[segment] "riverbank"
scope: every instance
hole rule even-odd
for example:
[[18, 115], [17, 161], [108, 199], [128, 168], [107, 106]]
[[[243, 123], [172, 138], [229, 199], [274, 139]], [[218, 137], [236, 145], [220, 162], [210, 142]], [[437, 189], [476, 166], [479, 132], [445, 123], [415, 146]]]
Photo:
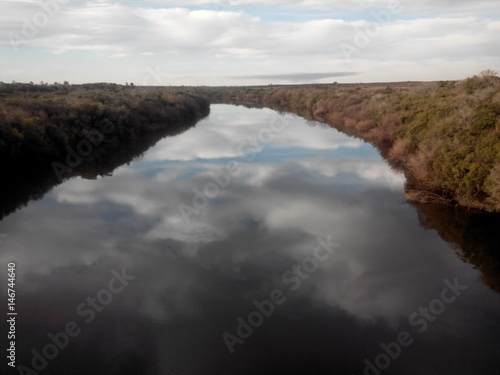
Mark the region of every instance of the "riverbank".
[[164, 89], [142, 88], [104, 84], [63, 85], [0, 84], [0, 167], [9, 169], [13, 165], [52, 165], [55, 170], [58, 165], [70, 174], [77, 159], [88, 160], [102, 157], [123, 147], [123, 145], [134, 143], [166, 129], [172, 134], [183, 131], [186, 125], [209, 114], [209, 103], [205, 98], [173, 90]]
[[462, 81], [388, 83], [380, 84], [348, 84], [222, 88], [195, 88], [192, 92], [208, 97], [212, 103], [226, 103], [253, 106], [265, 106], [276, 110], [294, 113], [304, 118], [325, 123], [347, 134], [358, 137], [374, 145], [393, 168], [404, 172], [407, 179], [406, 191], [409, 201], [428, 202], [445, 202], [492, 212], [500, 212], [500, 79], [489, 71]]
[[210, 109], [208, 99], [171, 89], [139, 88], [111, 84], [55, 85], [0, 84], [0, 169], [2, 176], [0, 187], [0, 219], [32, 200], [41, 198], [46, 192], [66, 179], [77, 176], [88, 179], [111, 174], [118, 167], [138, 157], [162, 138], [179, 134], [195, 125], [198, 120], [208, 115]]

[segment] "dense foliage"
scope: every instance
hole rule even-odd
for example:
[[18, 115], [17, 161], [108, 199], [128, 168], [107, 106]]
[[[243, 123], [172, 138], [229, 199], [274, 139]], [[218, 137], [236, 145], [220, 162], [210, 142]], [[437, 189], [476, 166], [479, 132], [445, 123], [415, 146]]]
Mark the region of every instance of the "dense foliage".
[[2, 176], [0, 187], [0, 219], [32, 200], [39, 199], [54, 186], [73, 176], [94, 179], [98, 176], [110, 174], [119, 166], [139, 156], [163, 137], [179, 134], [195, 124], [197, 120], [209, 114], [209, 103], [206, 99], [171, 89], [152, 89], [128, 87], [105, 83], [74, 86], [67, 85], [0, 84], [0, 169]]
[[194, 121], [208, 114], [209, 104], [207, 99], [173, 90], [126, 87], [112, 84], [90, 84], [77, 86], [63, 85], [0, 84], [0, 166], [4, 168], [17, 164], [36, 165], [64, 161], [68, 146], [75, 149], [80, 142], [91, 139], [100, 141], [98, 151], [89, 157], [95, 157], [119, 148], [124, 144], [131, 143], [163, 129], [182, 130], [186, 122]]

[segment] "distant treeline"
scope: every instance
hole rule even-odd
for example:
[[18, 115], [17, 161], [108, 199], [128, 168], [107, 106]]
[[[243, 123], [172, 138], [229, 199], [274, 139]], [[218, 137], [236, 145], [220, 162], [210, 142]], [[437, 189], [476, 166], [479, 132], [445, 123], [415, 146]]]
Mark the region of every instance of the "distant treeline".
[[[156, 132], [168, 129], [170, 134], [184, 130], [188, 122], [195, 121], [209, 114], [209, 102], [205, 98], [171, 89], [140, 88], [106, 83], [79, 85], [59, 84], [54, 85], [12, 84], [0, 83], [0, 168], [7, 169], [24, 165], [32, 167], [56, 163], [62, 166], [67, 166], [68, 150], [79, 155], [83, 154], [89, 158], [96, 158], [131, 143], [141, 140]], [[96, 149], [89, 153], [89, 147]]]
[[454, 202], [466, 207], [472, 207], [490, 211], [500, 211], [500, 79], [490, 70], [462, 81], [418, 82], [379, 84], [340, 84], [281, 87], [221, 88], [196, 88], [192, 92], [208, 97], [212, 103], [228, 103], [252, 106], [263, 106], [294, 113], [305, 118], [326, 123], [347, 134], [359, 137], [375, 145], [392, 166], [405, 172], [407, 179], [407, 195], [410, 200]]

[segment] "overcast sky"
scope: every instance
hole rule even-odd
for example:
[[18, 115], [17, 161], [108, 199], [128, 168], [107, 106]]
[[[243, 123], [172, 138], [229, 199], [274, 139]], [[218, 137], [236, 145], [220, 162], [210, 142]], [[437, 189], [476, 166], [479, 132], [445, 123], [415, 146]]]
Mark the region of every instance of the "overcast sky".
[[0, 0], [0, 80], [6, 82], [99, 82], [134, 83], [138, 85], [238, 85], [320, 82], [360, 82], [461, 79], [487, 69], [500, 70], [500, 2], [496, 0], [287, 0], [239, 0], [217, 1], [203, 0], [91, 1], [69, 0]]

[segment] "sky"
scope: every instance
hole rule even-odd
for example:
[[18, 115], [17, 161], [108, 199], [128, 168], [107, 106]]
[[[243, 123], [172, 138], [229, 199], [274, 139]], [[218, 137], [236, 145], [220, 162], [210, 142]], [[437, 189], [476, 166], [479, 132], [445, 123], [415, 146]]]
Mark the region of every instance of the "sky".
[[462, 79], [487, 69], [500, 70], [500, 2], [496, 0], [288, 0], [231, 0], [221, 1], [199, 0], [157, 0], [135, 1], [93, 0], [0, 0], [0, 82], [68, 82], [74, 84], [92, 82], [109, 82], [159, 86], [180, 85], [205, 85], [218, 86], [316, 83], [340, 83], [449, 80]]

